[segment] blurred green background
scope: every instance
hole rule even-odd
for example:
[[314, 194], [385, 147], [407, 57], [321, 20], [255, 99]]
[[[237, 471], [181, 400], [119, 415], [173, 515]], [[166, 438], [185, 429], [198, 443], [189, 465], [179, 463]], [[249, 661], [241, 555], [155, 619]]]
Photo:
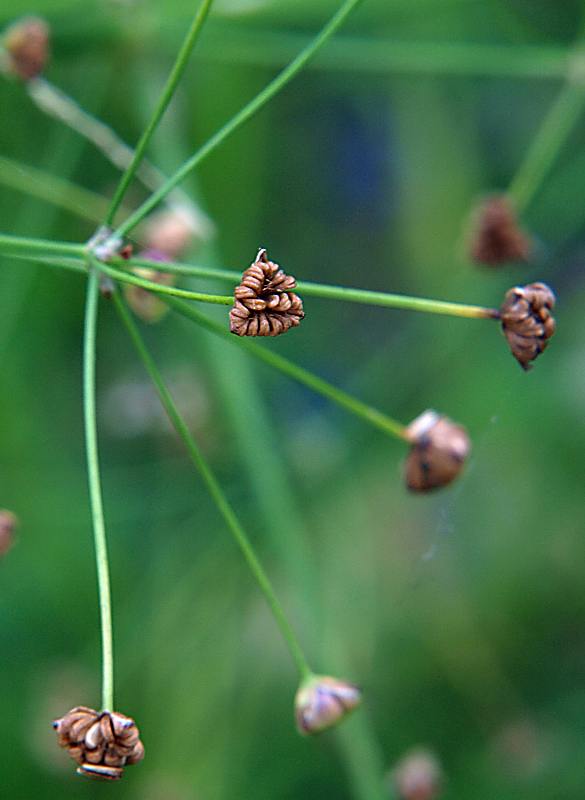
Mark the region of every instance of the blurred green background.
[[[0, 565], [0, 707], [1, 797], [20, 799], [119, 797], [144, 800], [371, 800], [393, 796], [386, 774], [407, 749], [423, 744], [439, 755], [446, 775], [444, 798], [581, 800], [585, 790], [585, 548], [583, 503], [585, 386], [583, 312], [585, 120], [579, 121], [523, 219], [538, 241], [537, 263], [496, 272], [467, 265], [460, 246], [466, 221], [478, 195], [508, 186], [563, 82], [559, 77], [508, 77], [504, 62], [475, 46], [499, 45], [543, 54], [572, 47], [582, 22], [583, 2], [567, 0], [367, 0], [322, 55], [257, 117], [209, 158], [185, 189], [199, 198], [216, 224], [216, 241], [193, 252], [190, 260], [244, 269], [260, 246], [297, 278], [494, 305], [513, 284], [545, 279], [558, 291], [558, 334], [531, 374], [522, 373], [494, 324], [308, 299], [303, 327], [268, 345], [406, 423], [429, 406], [467, 425], [475, 444], [470, 467], [454, 487], [430, 497], [409, 496], [400, 481], [403, 446], [172, 315], [144, 332], [181, 406], [258, 548], [318, 670], [357, 681], [365, 688], [365, 706], [337, 730], [307, 742], [294, 731], [292, 708], [296, 676], [279, 634], [220, 518], [164, 417], [114, 312], [104, 303], [99, 322], [98, 395], [100, 440], [114, 598], [117, 709], [137, 718], [148, 756], [114, 788], [83, 782], [56, 746], [49, 722], [75, 704], [99, 704], [99, 629], [81, 417], [81, 336], [85, 284], [79, 276], [0, 257], [0, 504], [21, 517], [20, 540]], [[53, 56], [46, 76], [134, 143], [154, 104], [196, 2], [2, 1], [0, 24], [31, 11], [45, 16], [54, 30]], [[335, 9], [337, 0], [217, 0], [196, 54], [150, 152], [155, 163], [170, 172], [274, 75]], [[20, 83], [1, 79], [0, 154], [110, 196], [118, 175], [97, 151], [34, 107]], [[0, 184], [0, 230], [9, 233], [82, 242], [92, 234], [92, 224]], [[424, 67], [435, 44], [469, 44], [475, 75]], [[373, 62], [374, 44], [391, 54], [399, 46], [413, 67]], [[145, 195], [136, 186], [126, 200], [135, 207]]]

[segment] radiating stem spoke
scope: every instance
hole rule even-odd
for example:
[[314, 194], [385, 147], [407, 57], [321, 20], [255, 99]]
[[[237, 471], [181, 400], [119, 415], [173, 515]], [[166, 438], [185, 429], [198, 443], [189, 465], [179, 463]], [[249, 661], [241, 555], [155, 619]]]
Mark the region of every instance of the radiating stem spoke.
[[158, 369], [146, 347], [137, 327], [118, 293], [114, 294], [116, 306], [140, 357], [156, 388], [161, 401], [170, 420], [186, 448], [217, 508], [245, 559], [257, 584], [263, 593], [298, 669], [301, 679], [307, 678], [312, 672], [296, 635], [264, 569], [259, 560], [248, 536], [220, 486], [213, 472], [179, 412], [166, 386]]
[[216, 322], [184, 302], [170, 297], [165, 297], [165, 302], [182, 315], [196, 322], [201, 326], [241, 347], [260, 360], [334, 402], [385, 433], [397, 438], [406, 440], [405, 426], [376, 409], [355, 398], [286, 358], [252, 341], [248, 338], [235, 336], [224, 326]]
[[99, 273], [92, 268], [88, 283], [85, 316], [83, 358], [83, 382], [84, 418], [90, 503], [94, 538], [98, 583], [102, 646], [102, 710], [113, 710], [113, 642], [111, 600], [109, 568], [98, 456], [95, 387], [97, 309], [99, 297]]

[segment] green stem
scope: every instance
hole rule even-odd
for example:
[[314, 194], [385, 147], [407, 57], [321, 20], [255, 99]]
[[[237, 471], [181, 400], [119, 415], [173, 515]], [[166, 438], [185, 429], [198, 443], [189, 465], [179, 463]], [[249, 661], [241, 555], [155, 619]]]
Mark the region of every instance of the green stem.
[[87, 265], [80, 259], [73, 259], [62, 257], [56, 257], [43, 256], [32, 253], [11, 253], [10, 258], [42, 265], [53, 266], [59, 269], [63, 269], [81, 274], [87, 275]]
[[156, 388], [163, 406], [172, 424], [188, 451], [190, 457], [200, 474], [208, 490], [236, 543], [242, 552], [255, 580], [263, 594], [286, 643], [299, 672], [301, 680], [311, 676], [312, 672], [302, 648], [270, 581], [255, 552], [250, 540], [219, 484], [215, 476], [179, 412], [166, 386], [158, 369], [146, 347], [137, 327], [117, 291], [114, 295], [116, 307], [142, 361]]
[[55, 242], [48, 240], [0, 234], [0, 252], [9, 254], [11, 253], [26, 252], [50, 254], [83, 256], [85, 252], [84, 245], [61, 242]]
[[294, 60], [254, 98], [237, 113], [190, 158], [117, 229], [116, 234], [122, 236], [128, 233], [196, 167], [234, 132], [252, 117], [292, 80], [344, 22], [351, 13], [363, 0], [346, 0], [320, 32]]
[[102, 710], [113, 710], [113, 644], [111, 598], [108, 558], [98, 456], [95, 393], [95, 375], [97, 312], [99, 295], [99, 273], [92, 269], [88, 283], [85, 315], [83, 361], [83, 378], [84, 414], [88, 477], [98, 582], [102, 645]]
[[[376, 37], [339, 36], [311, 65], [311, 69], [345, 71], [353, 73], [386, 75], [391, 74], [423, 74], [457, 76], [486, 76], [512, 78], [556, 79], [565, 77], [570, 58], [570, 51], [567, 47], [545, 46], [498, 46], [462, 43], [402, 41]], [[215, 24], [196, 56], [204, 61], [279, 67], [307, 44], [307, 37], [301, 34], [253, 30], [246, 26], [243, 33], [233, 26]]]
[[400, 423], [301, 367], [280, 355], [251, 341], [247, 338], [235, 336], [223, 325], [214, 321], [183, 301], [165, 297], [165, 302], [177, 312], [217, 335], [219, 335], [246, 350], [257, 358], [291, 378], [303, 384], [349, 411], [385, 433], [400, 439], [407, 440], [405, 427]]
[[46, 172], [4, 157], [0, 157], [0, 184], [50, 203], [92, 223], [100, 224], [108, 210], [108, 203], [107, 199], [89, 190]]
[[180, 50], [154, 112], [139, 141], [133, 154], [132, 159], [121, 178], [111, 203], [106, 220], [106, 225], [111, 226], [125, 194], [136, 173], [148, 145], [173, 96], [179, 82], [187, 66], [189, 59], [209, 12], [213, 0], [203, 0], [197, 11]]
[[[493, 319], [498, 318], [499, 312], [495, 309], [479, 306], [395, 294], [354, 288], [298, 281], [297, 290], [304, 295], [406, 310], [469, 318]], [[145, 267], [166, 272], [221, 280], [234, 285], [241, 281], [241, 273], [233, 271], [179, 264], [164, 263], [136, 258], [129, 261], [117, 261], [116, 267]], [[184, 294], [185, 299], [189, 294]]]
[[[392, 308], [468, 318], [497, 319], [500, 312], [491, 308], [368, 290], [299, 281], [297, 285], [298, 290], [304, 295]], [[121, 259], [113, 262], [115, 266], [96, 261], [96, 268], [122, 282], [134, 284], [155, 293], [226, 306], [232, 305], [234, 297], [195, 292], [155, 283], [132, 274], [128, 270], [136, 267], [153, 269], [157, 271], [218, 279], [234, 285], [240, 281], [242, 274], [232, 271], [155, 261], [136, 258], [129, 261]], [[25, 258], [38, 253], [81, 257], [86, 252], [83, 245], [72, 244], [4, 235], [0, 235], [0, 252], [15, 253], [21, 252]], [[38, 262], [77, 269], [72, 258], [65, 265], [48, 258], [38, 258]], [[86, 271], [79, 264], [78, 271]]]
[[[234, 300], [232, 296], [225, 296], [200, 293], [167, 286], [145, 279], [128, 272], [121, 271], [117, 269], [110, 267], [102, 262], [96, 262], [96, 266], [99, 270], [113, 278], [123, 282], [133, 284], [154, 293], [178, 297], [186, 299], [209, 303], [229, 306], [233, 305]], [[158, 263], [159, 268], [165, 264]]]
[[526, 156], [509, 187], [508, 193], [519, 213], [524, 212], [534, 197], [574, 127], [585, 106], [585, 87], [579, 82], [566, 84], [559, 94], [527, 152]]

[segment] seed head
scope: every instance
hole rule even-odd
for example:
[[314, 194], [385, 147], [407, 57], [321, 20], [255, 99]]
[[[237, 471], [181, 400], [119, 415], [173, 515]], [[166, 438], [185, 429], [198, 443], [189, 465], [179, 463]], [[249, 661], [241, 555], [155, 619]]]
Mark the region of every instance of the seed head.
[[71, 758], [79, 764], [78, 774], [103, 780], [115, 781], [122, 777], [124, 766], [135, 764], [144, 758], [144, 748], [139, 737], [139, 732], [134, 720], [120, 713], [105, 711], [99, 712], [83, 706], [73, 708], [63, 717], [54, 721], [53, 726], [57, 733], [58, 744], [68, 751]]
[[353, 684], [327, 676], [312, 676], [302, 684], [297, 692], [295, 700], [295, 711], [297, 727], [300, 733], [305, 735], [318, 733], [337, 724], [349, 713], [360, 705], [361, 699], [361, 690]]
[[255, 261], [243, 274], [242, 280], [235, 290], [235, 301], [230, 313], [230, 331], [240, 336], [277, 336], [300, 324], [304, 316], [303, 305], [299, 296], [291, 290], [296, 287], [296, 280], [282, 271], [278, 264], [269, 261], [265, 249], [260, 249]]
[[17, 21], [10, 26], [3, 37], [3, 44], [6, 54], [8, 70], [15, 75], [25, 81], [31, 80], [42, 73], [49, 57], [50, 28], [43, 19], [36, 17], [26, 17]]
[[520, 227], [511, 202], [504, 195], [495, 195], [484, 202], [476, 212], [474, 222], [470, 253], [472, 259], [476, 262], [494, 267], [508, 262], [527, 261], [533, 248], [530, 239]]
[[442, 771], [438, 759], [429, 751], [422, 749], [417, 749], [409, 752], [399, 761], [394, 770], [392, 776], [397, 795], [402, 800], [434, 800], [438, 797], [441, 790], [442, 778]]
[[531, 362], [545, 349], [556, 328], [556, 323], [551, 313], [556, 301], [554, 293], [545, 283], [535, 283], [520, 287], [514, 287], [507, 292], [500, 310], [500, 316], [502, 327], [512, 353], [524, 370], [529, 370], [532, 366]]
[[13, 513], [7, 510], [0, 509], [0, 557], [4, 556], [9, 551], [12, 546], [16, 529], [18, 526], [18, 519]]
[[408, 440], [413, 443], [405, 464], [405, 478], [408, 489], [415, 492], [427, 492], [450, 484], [460, 474], [471, 447], [470, 440], [465, 428], [432, 410], [427, 410], [413, 421], [406, 429]]

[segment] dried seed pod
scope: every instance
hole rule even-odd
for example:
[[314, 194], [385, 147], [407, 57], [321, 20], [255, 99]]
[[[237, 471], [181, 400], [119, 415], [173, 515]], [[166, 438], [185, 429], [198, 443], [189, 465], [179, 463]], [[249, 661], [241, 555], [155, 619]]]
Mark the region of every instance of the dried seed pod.
[[285, 274], [276, 263], [269, 261], [265, 249], [260, 249], [255, 261], [243, 274], [241, 283], [235, 288], [235, 301], [230, 313], [230, 331], [240, 336], [277, 336], [300, 324], [304, 316], [303, 305], [299, 296], [292, 291], [297, 285], [294, 278]]
[[349, 713], [360, 705], [361, 699], [361, 690], [353, 684], [327, 676], [312, 676], [301, 684], [295, 699], [295, 712], [297, 727], [300, 733], [304, 735], [318, 733], [337, 724]]
[[470, 252], [471, 257], [475, 262], [492, 266], [497, 266], [509, 262], [526, 261], [530, 256], [532, 245], [530, 238], [520, 227], [513, 207], [509, 199], [502, 195], [497, 195], [487, 199], [480, 207], [475, 214]]
[[392, 779], [397, 794], [400, 800], [435, 800], [440, 794], [442, 782], [442, 771], [440, 763], [434, 754], [424, 749], [415, 749], [404, 755], [393, 770]]
[[11, 512], [0, 508], [0, 557], [4, 556], [10, 549], [14, 541], [14, 536], [18, 523], [17, 517]]
[[465, 428], [432, 410], [426, 410], [406, 428], [407, 439], [413, 444], [405, 463], [405, 478], [408, 489], [415, 492], [427, 492], [448, 485], [460, 474], [471, 447], [470, 440]]
[[49, 49], [50, 29], [48, 25], [43, 19], [36, 17], [26, 17], [17, 21], [10, 26], [3, 37], [3, 43], [6, 53], [8, 70], [26, 82], [40, 75], [43, 71], [49, 56]]
[[555, 294], [546, 284], [537, 282], [520, 287], [514, 287], [507, 292], [500, 310], [500, 316], [502, 327], [512, 353], [524, 370], [530, 369], [534, 360], [548, 346], [548, 341], [555, 332], [556, 324], [551, 312], [556, 302]]
[[[153, 292], [133, 284], [126, 283], [123, 290], [126, 299], [130, 307], [139, 318], [148, 323], [155, 323], [161, 320], [169, 310], [168, 306]], [[175, 275], [148, 268], [133, 268], [133, 272], [136, 276], [164, 286], [173, 286], [175, 281]], [[169, 261], [167, 256], [157, 251], [148, 250], [141, 253], [141, 257], [147, 260], [165, 262]]]
[[139, 732], [134, 720], [120, 713], [105, 711], [100, 712], [81, 706], [72, 709], [63, 717], [53, 722], [53, 726], [57, 733], [59, 745], [68, 751], [69, 755], [79, 764], [77, 773], [102, 780], [119, 780], [123, 773], [123, 767], [137, 763], [144, 757], [144, 748], [139, 737]]

